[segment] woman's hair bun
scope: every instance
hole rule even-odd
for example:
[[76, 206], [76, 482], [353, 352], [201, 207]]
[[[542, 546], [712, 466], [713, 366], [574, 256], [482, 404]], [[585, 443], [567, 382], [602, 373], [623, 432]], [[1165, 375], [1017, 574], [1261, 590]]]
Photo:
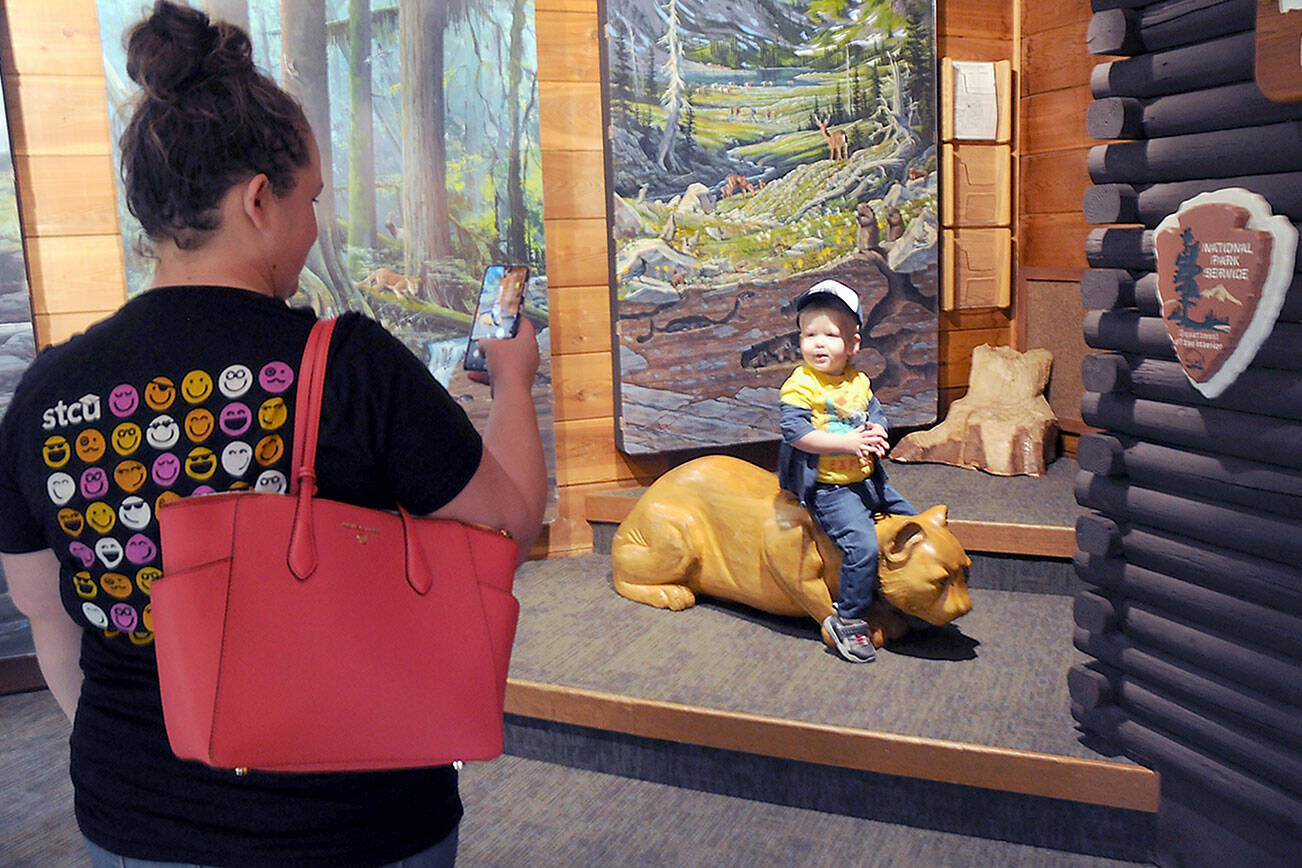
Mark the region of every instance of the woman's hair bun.
[[127, 73], [144, 91], [148, 98], [169, 101], [177, 95], [210, 79], [253, 73], [252, 48], [246, 32], [223, 22], [211, 22], [204, 12], [166, 0], [158, 0], [151, 15], [127, 32]]

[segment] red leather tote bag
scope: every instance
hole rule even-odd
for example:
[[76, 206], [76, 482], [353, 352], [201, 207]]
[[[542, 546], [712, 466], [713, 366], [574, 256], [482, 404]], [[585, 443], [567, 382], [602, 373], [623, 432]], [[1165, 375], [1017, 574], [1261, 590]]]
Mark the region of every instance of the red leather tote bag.
[[151, 586], [159, 676], [168, 737], [175, 755], [220, 767], [291, 771], [330, 771], [414, 767], [493, 758], [501, 753], [505, 685], [518, 613], [512, 590], [517, 546], [503, 533], [453, 521], [416, 518], [315, 498], [315, 454], [324, 373], [333, 319], [316, 325], [305, 349], [296, 408], [293, 482], [290, 495], [238, 492], [179, 499], [159, 509], [164, 575]]

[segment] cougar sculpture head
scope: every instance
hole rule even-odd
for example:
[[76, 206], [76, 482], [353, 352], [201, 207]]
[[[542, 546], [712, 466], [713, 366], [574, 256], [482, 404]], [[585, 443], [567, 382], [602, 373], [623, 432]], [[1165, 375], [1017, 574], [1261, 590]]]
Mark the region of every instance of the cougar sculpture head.
[[878, 534], [880, 549], [879, 579], [883, 597], [900, 610], [937, 626], [944, 625], [971, 610], [972, 604], [966, 582], [970, 559], [947, 525], [947, 506], [937, 505], [917, 516], [887, 515], [878, 519]]

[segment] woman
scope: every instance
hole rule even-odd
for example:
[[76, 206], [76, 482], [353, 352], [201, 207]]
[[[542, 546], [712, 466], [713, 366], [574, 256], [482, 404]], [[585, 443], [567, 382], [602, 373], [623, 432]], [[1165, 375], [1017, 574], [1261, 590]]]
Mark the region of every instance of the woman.
[[[171, 497], [238, 488], [284, 490], [292, 445], [292, 384], [314, 315], [287, 307], [317, 230], [312, 204], [323, 188], [319, 152], [300, 106], [253, 67], [247, 33], [183, 6], [161, 1], [128, 35], [128, 71], [143, 93], [121, 143], [128, 204], [149, 237], [157, 265], [151, 287], [111, 317], [39, 357], [24, 377], [0, 429], [0, 550], [12, 597], [30, 620], [43, 675], [73, 725], [69, 757], [77, 817], [96, 866], [179, 861], [204, 865], [307, 864], [452, 864], [461, 809], [453, 768], [336, 774], [235, 774], [174, 758], [164, 733], [154, 656], [149, 584], [159, 573], [156, 507]], [[532, 327], [525, 321], [518, 339], [484, 343], [495, 398], [483, 440], [416, 358], [373, 321], [351, 314], [341, 318], [332, 342], [317, 463], [320, 496], [381, 508], [393, 507], [504, 528], [518, 541], [522, 558], [539, 532], [547, 483], [530, 389], [539, 362]]]

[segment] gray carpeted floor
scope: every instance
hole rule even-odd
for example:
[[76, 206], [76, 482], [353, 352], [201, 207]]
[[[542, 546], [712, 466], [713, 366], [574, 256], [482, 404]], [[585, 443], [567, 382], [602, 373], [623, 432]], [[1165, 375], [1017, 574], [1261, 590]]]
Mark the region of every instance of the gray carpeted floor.
[[[458, 864], [468, 868], [498, 866], [718, 866], [722, 865], [795, 866], [835, 863], [868, 868], [905, 865], [952, 866], [1080, 866], [1084, 868], [1135, 864], [733, 798], [504, 756], [490, 763], [470, 764], [463, 774], [463, 796], [467, 809]], [[47, 691], [0, 696], [0, 793], [0, 864], [9, 868], [81, 868], [88, 865], [71, 810], [71, 791], [66, 768], [67, 724]]]
[[973, 590], [974, 610], [928, 640], [886, 649], [874, 664], [853, 665], [825, 650], [813, 619], [779, 618], [731, 604], [707, 602], [677, 613], [625, 600], [612, 589], [608, 556], [594, 555], [525, 564], [517, 574], [516, 589], [522, 612], [512, 659], [512, 677], [679, 703], [807, 721], [1079, 757], [1104, 758], [1078, 742], [1065, 680], [1068, 667], [1085, 658], [1071, 646], [1071, 597], [1011, 591]]
[[892, 461], [887, 462], [886, 467], [891, 483], [919, 510], [937, 504], [948, 504], [950, 518], [954, 519], [1068, 527], [1074, 527], [1077, 518], [1084, 510], [1076, 504], [1073, 486], [1079, 467], [1075, 459], [1062, 457], [1048, 465], [1045, 476], [1038, 478], [1023, 476], [1002, 477], [976, 470], [939, 464], [908, 464]]

